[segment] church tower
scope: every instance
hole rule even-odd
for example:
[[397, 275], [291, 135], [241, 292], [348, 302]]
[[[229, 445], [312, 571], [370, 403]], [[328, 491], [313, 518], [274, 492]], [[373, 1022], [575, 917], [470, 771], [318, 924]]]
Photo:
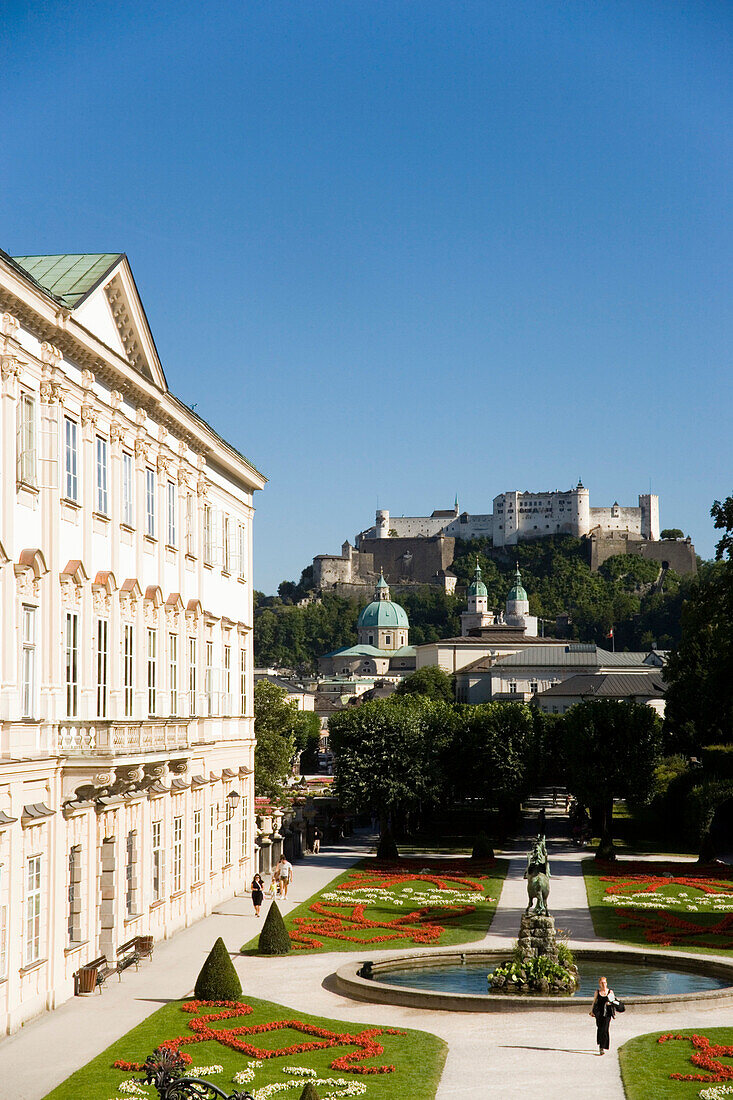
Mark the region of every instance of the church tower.
[[527, 636], [538, 637], [538, 617], [529, 615], [529, 600], [521, 581], [521, 574], [517, 562], [515, 577], [515, 582], [507, 597], [505, 619], [507, 625], [523, 630]]
[[495, 615], [488, 611], [488, 594], [486, 586], [482, 579], [481, 571], [477, 557], [474, 578], [467, 591], [467, 610], [461, 614], [461, 630], [462, 636], [467, 636], [472, 632], [495, 623]]
[[381, 650], [394, 651], [409, 644], [409, 621], [406, 613], [400, 605], [391, 601], [389, 585], [381, 572], [375, 591], [374, 600], [360, 613], [357, 624], [358, 638], [359, 645], [369, 645]]

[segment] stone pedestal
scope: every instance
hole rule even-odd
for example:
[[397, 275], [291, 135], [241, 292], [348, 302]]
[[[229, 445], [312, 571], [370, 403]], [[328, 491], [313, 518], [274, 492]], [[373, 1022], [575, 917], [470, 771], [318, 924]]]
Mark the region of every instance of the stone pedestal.
[[540, 956], [547, 956], [555, 963], [558, 959], [558, 953], [554, 918], [548, 915], [523, 914], [521, 919], [518, 945], [523, 961]]

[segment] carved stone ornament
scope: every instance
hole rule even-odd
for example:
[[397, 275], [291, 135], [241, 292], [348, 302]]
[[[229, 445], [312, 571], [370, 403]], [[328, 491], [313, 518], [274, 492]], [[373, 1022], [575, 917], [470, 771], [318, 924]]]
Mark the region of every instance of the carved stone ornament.
[[178, 630], [180, 625], [180, 614], [177, 608], [173, 607], [166, 607], [165, 610], [166, 623], [169, 630]]
[[81, 604], [81, 600], [82, 590], [80, 585], [75, 584], [70, 580], [60, 582], [61, 600], [63, 606], [69, 608], [78, 608]]
[[145, 427], [147, 416], [145, 410], [139, 407], [136, 411], [135, 418], [137, 426], [143, 428]]
[[41, 403], [50, 404], [62, 403], [63, 397], [63, 388], [59, 380], [52, 378], [46, 378], [41, 381], [39, 386]]
[[197, 492], [200, 497], [205, 498], [208, 494], [209, 487], [209, 483], [204, 479], [200, 478], [197, 484]]
[[188, 770], [188, 759], [179, 759], [175, 760], [169, 761], [168, 768], [171, 774], [180, 776], [186, 774]]
[[168, 431], [166, 427], [162, 425], [159, 426], [158, 438], [161, 445], [165, 444], [168, 435]]
[[137, 601], [130, 593], [124, 592], [119, 592], [119, 598], [120, 614], [123, 621], [130, 622], [135, 619], [137, 610]]
[[95, 615], [105, 615], [110, 613], [111, 609], [112, 597], [100, 587], [93, 588], [93, 607]]
[[108, 770], [110, 771], [97, 773], [93, 777], [93, 782], [96, 787], [102, 787], [111, 786], [115, 781], [115, 770]]
[[3, 335], [13, 338], [19, 328], [19, 319], [7, 312], [2, 315], [2, 319], [0, 323], [0, 328]]
[[122, 393], [116, 390], [112, 390], [110, 394], [110, 402], [111, 406], [115, 411], [119, 410], [121, 406], [123, 401], [123, 397]]
[[92, 428], [96, 428], [99, 412], [90, 404], [86, 403], [81, 406], [81, 421], [83, 426], [88, 426]]
[[16, 590], [19, 597], [26, 598], [30, 597], [38, 599], [40, 592], [40, 584], [39, 580], [34, 578], [31, 570], [26, 569], [16, 573]]
[[114, 419], [110, 422], [110, 439], [113, 444], [116, 444], [122, 442], [124, 438], [124, 426], [118, 420]]
[[152, 600], [143, 600], [143, 615], [145, 625], [153, 628], [158, 626], [158, 617], [157, 608]]
[[17, 379], [20, 372], [20, 362], [15, 358], [11, 356], [0, 358], [0, 371], [3, 381], [13, 381]]
[[185, 615], [186, 627], [188, 631], [195, 631], [198, 626], [199, 617], [197, 612], [189, 612], [187, 611]]
[[147, 461], [148, 458], [149, 444], [144, 437], [139, 437], [135, 439], [134, 450], [136, 458], [142, 461]]
[[82, 370], [82, 388], [87, 391], [91, 390], [93, 386], [95, 378], [94, 373], [90, 370], [86, 368]]
[[63, 358], [61, 351], [53, 345], [44, 341], [41, 345], [41, 359], [42, 363], [48, 366], [56, 366]]

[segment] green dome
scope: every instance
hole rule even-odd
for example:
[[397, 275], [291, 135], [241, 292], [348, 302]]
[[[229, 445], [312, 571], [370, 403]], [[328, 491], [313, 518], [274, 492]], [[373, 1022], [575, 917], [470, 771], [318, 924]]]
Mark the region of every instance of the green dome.
[[409, 629], [409, 622], [406, 612], [400, 605], [388, 600], [377, 600], [372, 602], [360, 613], [357, 625], [358, 629], [373, 628], [393, 629], [398, 628]]
[[507, 598], [507, 602], [514, 601], [527, 601], [528, 597], [526, 591], [521, 583], [521, 576], [518, 565], [517, 565], [514, 585], [510, 591]]
[[470, 597], [482, 597], [487, 598], [488, 594], [487, 589], [482, 580], [480, 567], [477, 560], [473, 583], [469, 586], [467, 594]]

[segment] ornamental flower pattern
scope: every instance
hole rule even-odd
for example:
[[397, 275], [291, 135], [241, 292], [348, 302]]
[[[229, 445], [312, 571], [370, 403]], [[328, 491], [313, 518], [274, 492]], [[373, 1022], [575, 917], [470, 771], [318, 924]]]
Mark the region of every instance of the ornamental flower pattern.
[[[189, 1066], [192, 1061], [191, 1056], [179, 1047], [210, 1041], [215, 1042], [261, 1061], [336, 1047], [356, 1047], [353, 1051], [336, 1057], [330, 1064], [330, 1068], [357, 1075], [389, 1074], [396, 1070], [392, 1064], [364, 1065], [359, 1063], [384, 1055], [384, 1046], [376, 1040], [381, 1035], [404, 1035], [404, 1031], [387, 1028], [366, 1028], [354, 1034], [346, 1032], [341, 1033], [296, 1019], [277, 1020], [255, 1025], [240, 1025], [223, 1028], [212, 1026], [222, 1021], [238, 1019], [252, 1013], [252, 1007], [243, 1002], [213, 1002], [194, 1000], [181, 1005], [182, 1011], [194, 1017], [186, 1025], [193, 1034], [179, 1036], [165, 1041], [158, 1046], [178, 1053]], [[305, 1041], [278, 1048], [258, 1047], [253, 1040], [255, 1036], [272, 1033], [280, 1030], [291, 1030], [310, 1037], [310, 1041]], [[113, 1068], [129, 1070], [142, 1070], [143, 1063], [116, 1061]], [[201, 1009], [217, 1008], [221, 1011], [197, 1015]]]
[[[733, 871], [726, 874], [717, 865], [714, 869], [681, 864], [656, 864], [650, 874], [650, 865], [638, 862], [628, 864], [624, 874], [615, 873], [601, 876], [601, 881], [606, 884], [603, 902], [614, 906], [621, 930], [640, 928], [647, 942], [663, 946], [683, 946], [722, 949], [733, 949]], [[675, 893], [665, 894], [662, 889], [672, 887]], [[719, 915], [720, 919], [712, 922], [706, 918]], [[700, 914], [701, 920], [687, 914]]]
[[704, 1069], [706, 1073], [694, 1073], [688, 1074], [670, 1073], [670, 1079], [682, 1081], [694, 1081], [708, 1083], [713, 1083], [733, 1081], [733, 1063], [724, 1064], [718, 1059], [723, 1058], [733, 1058], [733, 1047], [719, 1044], [715, 1045], [704, 1035], [694, 1034], [692, 1036], [672, 1033], [667, 1033], [659, 1037], [658, 1043], [663, 1043], [671, 1041], [690, 1041], [695, 1049], [690, 1058], [691, 1063], [699, 1068]]
[[[295, 928], [289, 934], [296, 949], [322, 948], [324, 939], [333, 939], [361, 944], [371, 944], [405, 941], [416, 944], [431, 944], [439, 942], [448, 920], [453, 921], [476, 911], [477, 905], [491, 901], [481, 880], [486, 878], [486, 873], [478, 871], [467, 877], [465, 863], [441, 861], [432, 867], [424, 867], [417, 861], [402, 860], [396, 863], [376, 862], [371, 868], [355, 870], [333, 890], [325, 893], [309, 907], [313, 916], [294, 918]], [[369, 918], [367, 909], [384, 902], [406, 908], [406, 912], [391, 920]], [[422, 887], [418, 892], [412, 884]]]

